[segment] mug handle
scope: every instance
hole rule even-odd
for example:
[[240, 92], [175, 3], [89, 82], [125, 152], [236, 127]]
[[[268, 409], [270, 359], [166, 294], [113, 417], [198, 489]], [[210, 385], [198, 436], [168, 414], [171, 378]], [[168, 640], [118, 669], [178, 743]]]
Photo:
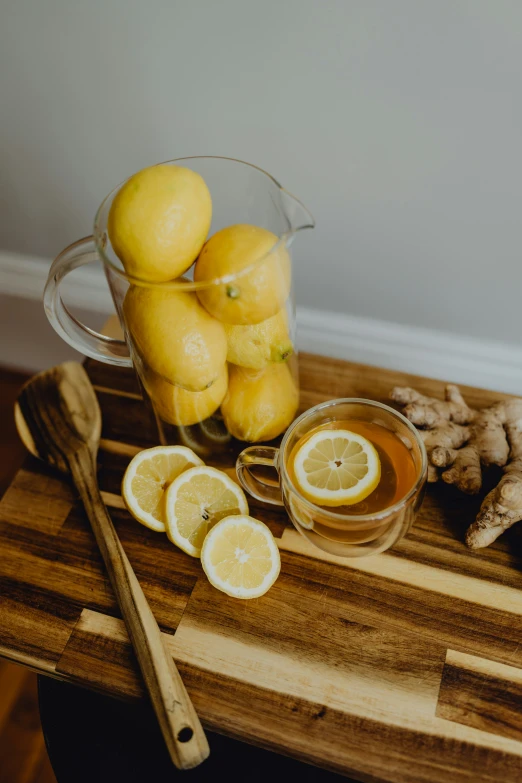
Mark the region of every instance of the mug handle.
[[99, 260], [94, 238], [89, 236], [69, 246], [57, 256], [51, 267], [44, 291], [44, 308], [49, 321], [57, 333], [72, 347], [83, 354], [104, 363], [127, 367], [132, 367], [132, 362], [126, 342], [99, 334], [80, 322], [72, 315], [64, 304], [59, 290], [61, 282], [67, 274], [82, 266]]
[[279, 449], [267, 446], [253, 446], [247, 448], [240, 453], [236, 462], [236, 471], [238, 479], [243, 488], [253, 497], [258, 500], [279, 506], [284, 506], [281, 494], [280, 482], [274, 483], [261, 481], [250, 471], [253, 466], [274, 467], [278, 473], [278, 463]]

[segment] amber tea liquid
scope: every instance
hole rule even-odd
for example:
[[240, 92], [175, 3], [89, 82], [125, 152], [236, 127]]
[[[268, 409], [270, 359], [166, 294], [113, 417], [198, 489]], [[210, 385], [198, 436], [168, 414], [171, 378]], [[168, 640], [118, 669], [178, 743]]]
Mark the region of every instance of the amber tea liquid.
[[[391, 430], [377, 423], [354, 419], [328, 422], [313, 429], [299, 440], [291, 451], [287, 465], [288, 474], [294, 486], [298, 486], [294, 471], [294, 462], [297, 452], [304, 443], [318, 431], [327, 430], [347, 430], [361, 435], [369, 440], [377, 450], [381, 464], [381, 477], [378, 486], [367, 498], [355, 504], [324, 508], [324, 511], [341, 515], [358, 516], [378, 514], [401, 500], [415, 484], [417, 477], [417, 472], [412, 454], [406, 444]], [[345, 523], [333, 521], [317, 512], [314, 516], [313, 526], [316, 533], [332, 540], [343, 541], [347, 543], [361, 543], [372, 540], [384, 534], [389, 523], [361, 520], [360, 524], [350, 520]]]

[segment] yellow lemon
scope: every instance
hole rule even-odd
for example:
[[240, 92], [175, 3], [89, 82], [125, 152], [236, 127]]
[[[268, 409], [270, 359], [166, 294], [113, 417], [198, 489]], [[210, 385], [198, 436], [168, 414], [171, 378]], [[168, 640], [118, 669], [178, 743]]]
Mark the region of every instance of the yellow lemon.
[[256, 598], [265, 594], [275, 582], [280, 572], [280, 556], [278, 548], [270, 530], [264, 523], [245, 514], [239, 514], [231, 516], [227, 516], [216, 524], [205, 537], [201, 552], [201, 560], [202, 566], [210, 582], [213, 586], [231, 596], [242, 599]]
[[282, 308], [289, 294], [291, 272], [289, 256], [284, 245], [273, 250], [279, 241], [276, 235], [265, 229], [250, 225], [238, 224], [223, 229], [212, 236], [205, 244], [196, 262], [194, 278], [198, 283], [235, 276], [219, 285], [210, 286], [197, 292], [200, 300], [210, 313], [224, 322], [232, 324], [256, 324], [273, 316]]
[[271, 440], [281, 434], [289, 425], [293, 419], [298, 408], [299, 396], [297, 388], [287, 364], [271, 364], [261, 371], [251, 370], [233, 365], [229, 365], [229, 387], [221, 408], [226, 427], [233, 436], [241, 440], [252, 442]]
[[285, 308], [280, 312], [268, 319], [257, 324], [247, 325], [237, 325], [225, 324], [228, 346], [227, 360], [233, 364], [252, 369], [262, 369], [270, 362], [284, 362], [293, 354], [293, 346], [288, 333], [288, 322]]
[[227, 353], [227, 342], [223, 325], [211, 316], [200, 304], [195, 293], [176, 290], [165, 290], [153, 287], [132, 286], [128, 289], [123, 305], [123, 311], [126, 324], [140, 360], [154, 372], [174, 384], [190, 391], [201, 391], [209, 387], [222, 375]]
[[327, 506], [353, 505], [363, 500], [371, 494], [379, 483], [381, 474], [380, 460], [376, 449], [368, 439], [356, 433], [346, 430], [324, 430], [316, 433], [303, 443], [295, 455], [293, 469], [298, 487], [305, 497], [318, 505]]
[[124, 183], [113, 200], [108, 217], [108, 233], [114, 250], [128, 274], [146, 280], [160, 282], [174, 279], [189, 268], [199, 253], [208, 234], [212, 216], [212, 205], [210, 193], [202, 177], [190, 169], [174, 165], [159, 165], [141, 170]]
[[211, 416], [218, 409], [226, 394], [228, 383], [228, 372], [225, 364], [220, 375], [210, 387], [202, 391], [193, 392], [173, 385], [159, 376], [150, 374], [145, 376], [145, 385], [152, 400], [157, 413], [166, 422], [178, 426], [189, 426], [203, 421]]

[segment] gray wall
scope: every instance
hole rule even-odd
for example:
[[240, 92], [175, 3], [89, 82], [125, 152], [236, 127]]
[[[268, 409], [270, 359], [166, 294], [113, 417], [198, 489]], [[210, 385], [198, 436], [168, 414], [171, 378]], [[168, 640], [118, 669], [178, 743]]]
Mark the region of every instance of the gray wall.
[[521, 322], [520, 218], [522, 178], [522, 4], [517, 0], [79, 0], [2, 0], [0, 24], [0, 248], [51, 256], [67, 243], [88, 233], [96, 206], [108, 190], [133, 171], [157, 161], [189, 154], [222, 154], [249, 160], [269, 170], [304, 201], [318, 219], [316, 232], [302, 235], [297, 253], [297, 296], [301, 305], [518, 342]]

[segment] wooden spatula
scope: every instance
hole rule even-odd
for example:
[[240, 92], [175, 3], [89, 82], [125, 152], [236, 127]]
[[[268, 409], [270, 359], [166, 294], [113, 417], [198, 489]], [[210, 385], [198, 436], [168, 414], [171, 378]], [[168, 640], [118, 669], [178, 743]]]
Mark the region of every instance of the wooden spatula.
[[209, 755], [209, 748], [205, 734], [170, 653], [164, 646], [159, 628], [122, 546], [100, 495], [96, 479], [96, 459], [101, 430], [101, 415], [95, 393], [83, 367], [75, 362], [67, 362], [35, 376], [23, 387], [15, 407], [15, 420], [20, 437], [30, 452], [64, 473], [70, 473], [82, 499], [107, 570], [141, 669], [142, 674], [172, 760], [179, 769], [187, 769], [197, 766]]

